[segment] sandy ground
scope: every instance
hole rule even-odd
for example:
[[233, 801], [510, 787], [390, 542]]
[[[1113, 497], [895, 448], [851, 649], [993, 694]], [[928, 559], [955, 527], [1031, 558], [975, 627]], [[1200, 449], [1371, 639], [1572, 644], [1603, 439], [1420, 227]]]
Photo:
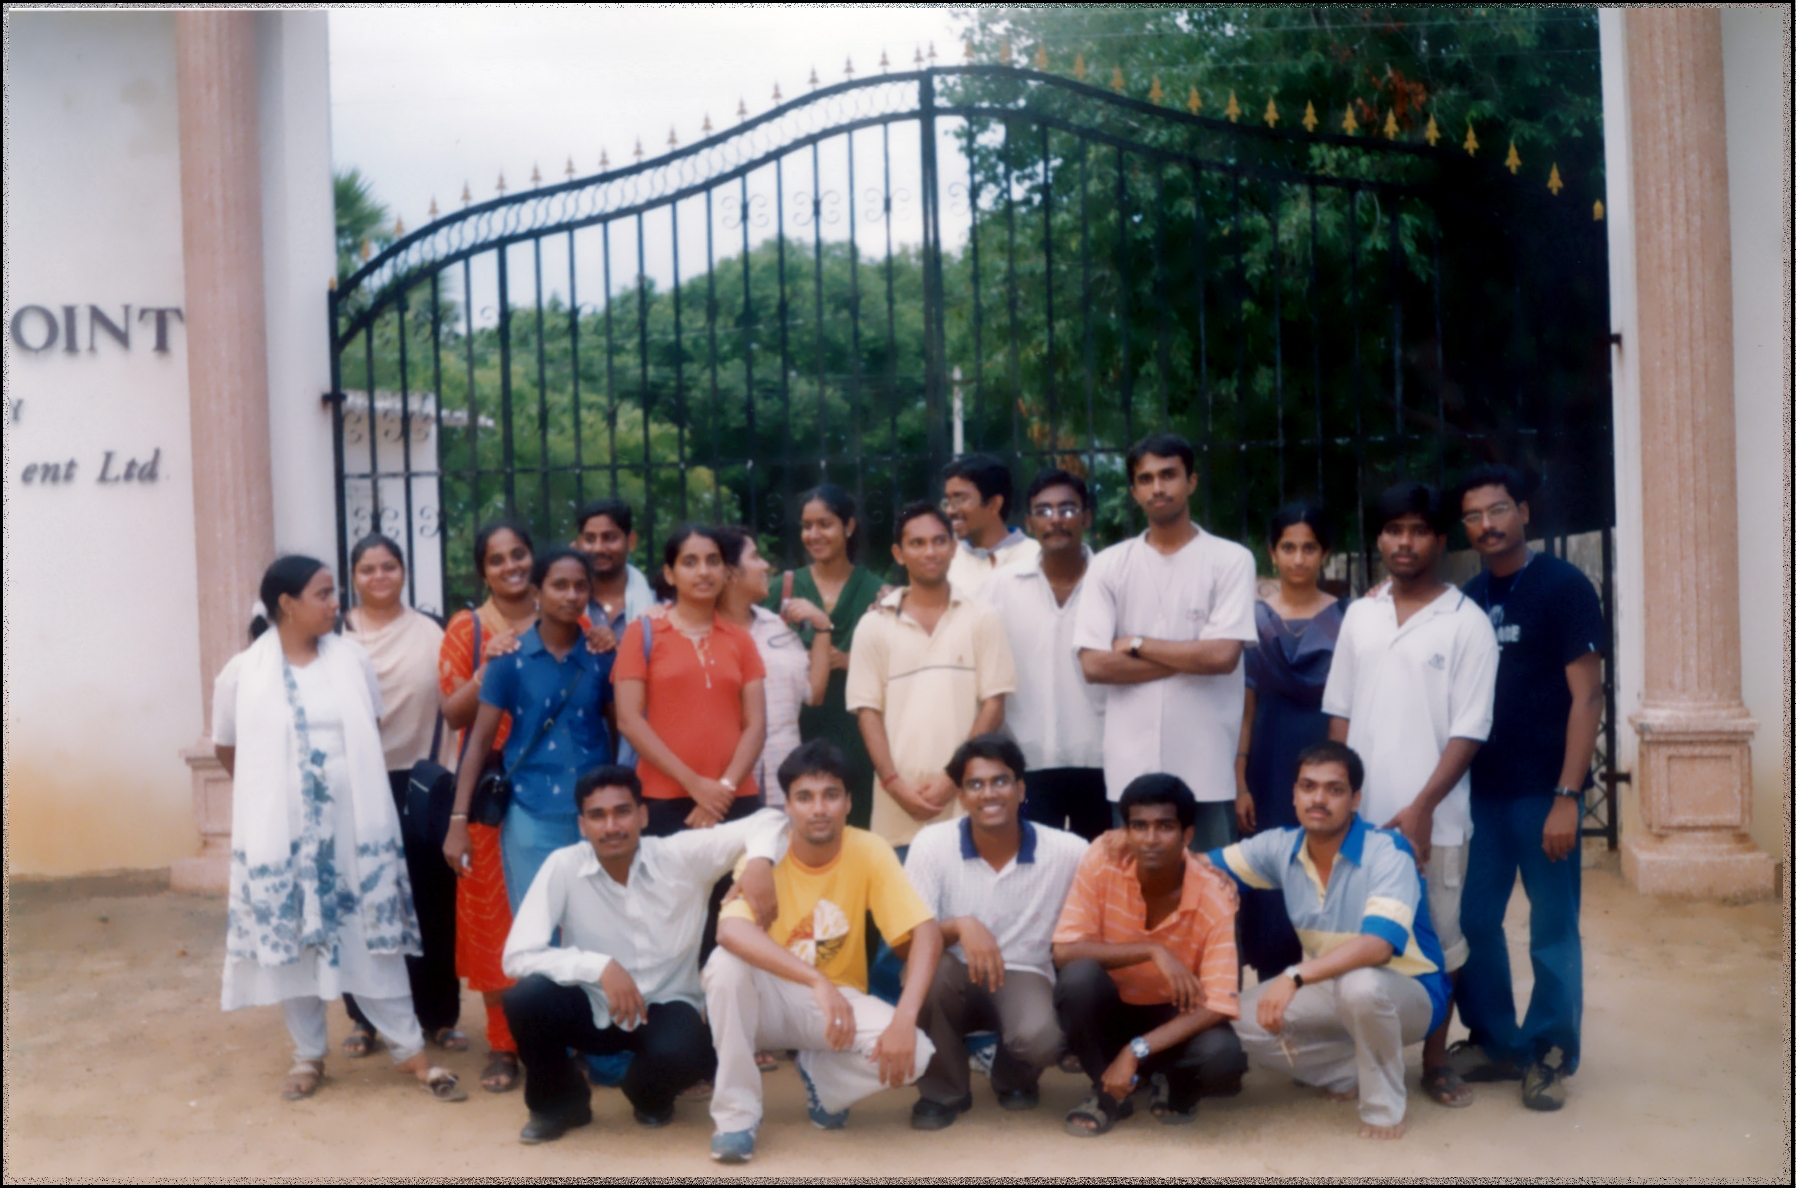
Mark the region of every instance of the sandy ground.
[[[702, 1104], [682, 1104], [675, 1124], [660, 1132], [640, 1132], [616, 1090], [595, 1091], [596, 1124], [545, 1147], [523, 1148], [514, 1139], [525, 1118], [521, 1095], [474, 1093], [467, 1104], [439, 1104], [389, 1070], [384, 1053], [359, 1062], [334, 1058], [316, 1098], [289, 1105], [278, 1094], [290, 1047], [277, 1010], [218, 1011], [224, 903], [107, 884], [13, 885], [6, 964], [5, 1178], [508, 1176], [949, 1176], [1518, 1176], [1758, 1178], [1789, 1183], [1791, 1119], [1788, 968], [1782, 905], [1691, 905], [1638, 898], [1607, 864], [1587, 872], [1585, 914], [1587, 989], [1585, 1058], [1565, 1110], [1548, 1116], [1524, 1111], [1515, 1085], [1483, 1086], [1472, 1108], [1450, 1112], [1419, 1097], [1412, 1049], [1409, 1136], [1393, 1144], [1358, 1140], [1354, 1106], [1330, 1104], [1276, 1076], [1252, 1072], [1240, 1097], [1205, 1102], [1195, 1125], [1163, 1129], [1142, 1113], [1099, 1140], [1065, 1136], [1060, 1119], [1081, 1095], [1075, 1078], [1050, 1072], [1039, 1111], [1004, 1114], [976, 1077], [976, 1109], [946, 1131], [924, 1136], [907, 1128], [911, 1091], [885, 1093], [858, 1106], [846, 1131], [821, 1134], [804, 1121], [798, 1077], [788, 1064], [769, 1078], [769, 1109], [753, 1164], [726, 1170], [707, 1158], [710, 1125]], [[471, 1084], [482, 1062], [481, 1015], [471, 995], [463, 1016], [476, 1048], [444, 1059]], [[1526, 908], [1518, 893], [1510, 933], [1518, 937]], [[348, 1031], [341, 1007], [333, 1007], [333, 1041]]]

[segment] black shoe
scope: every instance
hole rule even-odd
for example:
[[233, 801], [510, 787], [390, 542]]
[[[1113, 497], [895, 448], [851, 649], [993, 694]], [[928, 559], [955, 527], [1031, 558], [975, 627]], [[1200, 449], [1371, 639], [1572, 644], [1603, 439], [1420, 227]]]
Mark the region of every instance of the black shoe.
[[639, 1109], [633, 1110], [634, 1119], [639, 1126], [651, 1129], [658, 1129], [668, 1125], [674, 1120], [674, 1105], [669, 1105], [661, 1114], [651, 1114]]
[[1008, 1111], [1023, 1111], [1036, 1108], [1040, 1101], [1039, 1087], [1023, 1090], [1001, 1091], [997, 1094], [1000, 1107]]
[[579, 1111], [562, 1114], [550, 1114], [531, 1112], [525, 1127], [520, 1131], [519, 1140], [522, 1144], [532, 1145], [558, 1140], [569, 1130], [585, 1126], [593, 1121], [592, 1110], [588, 1107]]
[[958, 1115], [971, 1109], [973, 1103], [970, 1093], [957, 1103], [945, 1104], [921, 1098], [914, 1104], [911, 1116], [911, 1128], [922, 1130], [939, 1130], [951, 1125]]

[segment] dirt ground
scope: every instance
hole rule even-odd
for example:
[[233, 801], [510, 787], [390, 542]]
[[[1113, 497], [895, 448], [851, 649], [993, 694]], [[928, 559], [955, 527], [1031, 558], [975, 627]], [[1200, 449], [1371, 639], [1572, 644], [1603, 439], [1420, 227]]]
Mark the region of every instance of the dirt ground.
[[[1195, 1125], [1162, 1129], [1143, 1113], [1098, 1140], [1065, 1136], [1060, 1121], [1081, 1095], [1075, 1078], [1051, 1071], [1037, 1112], [1004, 1114], [976, 1077], [976, 1108], [947, 1131], [925, 1136], [907, 1128], [911, 1091], [889, 1092], [858, 1105], [845, 1132], [819, 1133], [803, 1117], [798, 1077], [788, 1064], [769, 1078], [768, 1115], [753, 1164], [726, 1170], [708, 1159], [709, 1121], [702, 1103], [682, 1104], [675, 1124], [659, 1132], [639, 1131], [618, 1091], [595, 1091], [596, 1125], [535, 1149], [515, 1142], [525, 1116], [521, 1095], [474, 1092], [467, 1104], [439, 1104], [387, 1069], [384, 1053], [359, 1062], [333, 1058], [318, 1096], [293, 1105], [278, 1097], [290, 1047], [277, 1009], [219, 1012], [224, 903], [119, 883], [14, 884], [6, 952], [5, 1179], [26, 1178], [620, 1176], [882, 1177], [1050, 1176], [1663, 1177], [1791, 1179], [1789, 963], [1781, 904], [1695, 905], [1645, 899], [1627, 891], [1610, 861], [1586, 873], [1586, 1052], [1565, 1110], [1547, 1116], [1524, 1111], [1515, 1085], [1482, 1086], [1470, 1109], [1449, 1112], [1416, 1094], [1417, 1051], [1411, 1050], [1409, 1136], [1393, 1144], [1358, 1140], [1354, 1106], [1330, 1104], [1280, 1078], [1254, 1071], [1240, 1097], [1204, 1102]], [[482, 1060], [482, 1015], [471, 995], [463, 1011], [475, 1050], [443, 1058], [472, 1086]], [[1512, 942], [1521, 938], [1526, 908], [1519, 894], [1509, 922]], [[348, 1032], [341, 1007], [333, 1007], [333, 1041]]]

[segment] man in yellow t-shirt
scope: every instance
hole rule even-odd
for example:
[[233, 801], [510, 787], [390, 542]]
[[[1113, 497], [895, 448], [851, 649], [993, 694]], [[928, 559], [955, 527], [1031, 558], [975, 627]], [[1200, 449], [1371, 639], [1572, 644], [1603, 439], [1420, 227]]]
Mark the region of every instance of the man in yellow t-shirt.
[[[711, 1154], [721, 1162], [738, 1163], [751, 1159], [762, 1111], [762, 1083], [753, 1055], [758, 1050], [798, 1049], [797, 1067], [806, 1087], [810, 1120], [824, 1130], [844, 1127], [850, 1105], [875, 1091], [914, 1083], [935, 1051], [916, 1023], [942, 949], [942, 933], [931, 912], [912, 888], [891, 845], [870, 832], [848, 827], [847, 760], [833, 744], [813, 739], [792, 751], [778, 771], [792, 825], [789, 853], [773, 870], [779, 911], [773, 925], [763, 932], [746, 902], [731, 902], [721, 913], [715, 949], [703, 973], [707, 1010], [718, 1062], [710, 1110], [716, 1127]], [[866, 913], [897, 952], [909, 955], [911, 971], [896, 1007], [867, 994]]]

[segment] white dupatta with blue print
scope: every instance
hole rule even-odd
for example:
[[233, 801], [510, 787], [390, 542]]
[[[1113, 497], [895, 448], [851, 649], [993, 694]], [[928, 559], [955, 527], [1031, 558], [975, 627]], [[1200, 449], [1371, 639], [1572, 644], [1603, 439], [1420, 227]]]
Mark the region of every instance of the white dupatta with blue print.
[[[334, 635], [320, 637], [317, 661], [341, 709], [350, 787], [330, 787], [325, 777], [323, 753], [312, 748], [299, 692], [276, 631], [270, 630], [236, 658], [236, 757], [232, 796], [232, 841], [226, 959], [273, 967], [293, 964], [310, 947], [335, 966], [343, 921], [358, 911], [363, 942], [371, 953], [418, 954], [421, 949], [397, 815], [392, 801], [376, 714], [357, 643]], [[350, 796], [356, 835], [353, 854], [339, 850], [335, 830], [335, 797]]]

